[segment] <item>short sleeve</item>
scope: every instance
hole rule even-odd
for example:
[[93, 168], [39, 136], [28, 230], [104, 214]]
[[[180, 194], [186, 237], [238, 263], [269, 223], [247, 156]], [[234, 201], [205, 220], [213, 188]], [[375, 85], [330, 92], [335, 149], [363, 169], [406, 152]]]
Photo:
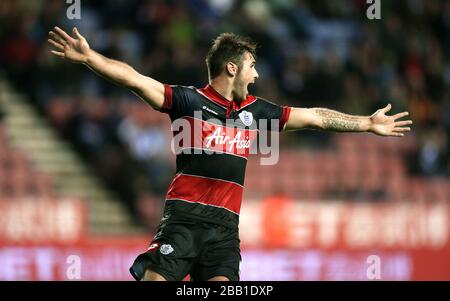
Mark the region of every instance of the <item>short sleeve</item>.
[[282, 131], [289, 118], [290, 113], [292, 108], [288, 106], [281, 106], [261, 98], [258, 99], [260, 108], [259, 115], [258, 119], [266, 119], [268, 122], [268, 130], [272, 130], [271, 127], [271, 120], [279, 120], [278, 127], [278, 131]]
[[189, 110], [190, 102], [189, 93], [189, 88], [181, 86], [171, 85], [164, 84], [164, 102], [160, 110], [161, 112], [168, 113], [171, 117], [176, 118], [185, 114]]

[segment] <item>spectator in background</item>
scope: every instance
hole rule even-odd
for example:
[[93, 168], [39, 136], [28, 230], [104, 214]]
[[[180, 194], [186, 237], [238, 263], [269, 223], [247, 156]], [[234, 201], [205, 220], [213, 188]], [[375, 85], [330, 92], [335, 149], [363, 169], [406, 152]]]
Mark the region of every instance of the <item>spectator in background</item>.
[[136, 104], [131, 107], [130, 115], [122, 121], [118, 129], [118, 134], [121, 140], [127, 147], [132, 159], [135, 163], [134, 166], [143, 172], [144, 178], [137, 176], [134, 181], [135, 190], [140, 191], [146, 191], [147, 187], [151, 187], [151, 193], [161, 196], [165, 193], [173, 171], [173, 165], [170, 159], [170, 152], [168, 152], [167, 147], [170, 143], [170, 137], [167, 131], [163, 130], [163, 126], [158, 118], [154, 119], [152, 115], [148, 114], [144, 105]]
[[422, 176], [432, 177], [433, 176], [449, 176], [448, 167], [450, 154], [449, 151], [449, 141], [447, 133], [443, 127], [428, 128], [419, 138], [421, 141], [416, 150], [413, 154], [410, 163], [414, 172]]

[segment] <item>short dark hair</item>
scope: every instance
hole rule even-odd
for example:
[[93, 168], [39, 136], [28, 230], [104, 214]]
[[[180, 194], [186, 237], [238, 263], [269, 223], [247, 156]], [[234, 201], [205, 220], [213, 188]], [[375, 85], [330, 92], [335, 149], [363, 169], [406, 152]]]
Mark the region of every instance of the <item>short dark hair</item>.
[[240, 36], [232, 33], [222, 33], [214, 40], [206, 58], [206, 62], [210, 79], [212, 79], [220, 75], [225, 69], [227, 63], [231, 61], [241, 67], [243, 56], [248, 51], [256, 60], [256, 52], [257, 44], [247, 37]]

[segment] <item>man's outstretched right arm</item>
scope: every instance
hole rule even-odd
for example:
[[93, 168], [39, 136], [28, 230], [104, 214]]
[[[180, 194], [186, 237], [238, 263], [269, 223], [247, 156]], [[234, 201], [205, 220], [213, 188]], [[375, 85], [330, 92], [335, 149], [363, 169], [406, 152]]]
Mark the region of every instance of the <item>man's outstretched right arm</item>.
[[164, 102], [164, 85], [161, 83], [149, 77], [142, 75], [130, 66], [122, 62], [107, 58], [91, 49], [85, 38], [81, 36], [76, 28], [72, 29], [75, 39], [59, 28], [55, 26], [54, 31], [49, 31], [49, 43], [57, 49], [51, 51], [54, 55], [75, 63], [80, 63], [85, 65], [101, 76], [119, 85], [127, 88], [131, 90], [156, 110], [160, 110]]

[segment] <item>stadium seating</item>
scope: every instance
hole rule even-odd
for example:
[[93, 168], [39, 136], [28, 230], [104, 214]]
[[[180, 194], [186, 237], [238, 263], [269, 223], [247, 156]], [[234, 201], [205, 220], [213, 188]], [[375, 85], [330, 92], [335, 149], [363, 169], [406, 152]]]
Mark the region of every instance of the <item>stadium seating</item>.
[[379, 137], [372, 135], [341, 134], [334, 137], [334, 145], [329, 149], [319, 151], [303, 150], [281, 150], [279, 163], [274, 166], [260, 166], [258, 158], [251, 158], [247, 168], [246, 191], [246, 198], [257, 198], [272, 194], [274, 185], [284, 193], [302, 201], [311, 201], [325, 199], [352, 199], [355, 195], [363, 195], [365, 201], [385, 200], [396, 201], [435, 201], [450, 200], [450, 180], [446, 178], [438, 178], [430, 179], [409, 175], [407, 163], [405, 157], [413, 148], [416, 142], [414, 136], [409, 136], [401, 141], [397, 139]]

